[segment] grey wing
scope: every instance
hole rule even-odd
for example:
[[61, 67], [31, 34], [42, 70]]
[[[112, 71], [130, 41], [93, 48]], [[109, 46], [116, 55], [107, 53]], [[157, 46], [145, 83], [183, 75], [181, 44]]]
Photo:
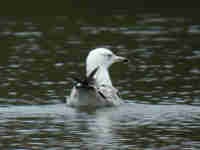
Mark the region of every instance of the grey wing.
[[118, 90], [112, 86], [106, 85], [102, 85], [96, 89], [96, 91], [99, 97], [109, 105], [119, 105], [123, 102], [122, 101], [118, 94]]

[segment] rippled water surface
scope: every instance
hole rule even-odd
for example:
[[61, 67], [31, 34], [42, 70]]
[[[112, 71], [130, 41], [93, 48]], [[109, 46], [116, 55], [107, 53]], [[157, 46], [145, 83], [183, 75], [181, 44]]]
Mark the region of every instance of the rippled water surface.
[[[1, 51], [0, 58], [0, 148], [4, 150], [26, 150], [30, 149], [39, 150], [47, 149], [51, 150], [74, 149], [109, 149], [165, 150], [200, 149], [200, 108], [200, 60], [200, 29], [199, 20], [191, 17], [179, 15], [175, 16], [170, 16], [154, 12], [139, 12], [134, 14], [118, 13], [107, 16], [94, 16], [90, 14], [81, 16], [35, 17], [0, 17], [0, 47]], [[65, 98], [70, 92], [73, 76], [83, 76], [85, 72], [85, 58], [90, 50], [97, 47], [104, 47], [109, 48], [119, 55], [127, 57], [132, 61], [128, 64], [116, 64], [110, 69], [113, 83], [120, 91], [121, 98], [127, 103], [117, 108], [106, 108], [94, 110], [77, 110], [65, 106]]]

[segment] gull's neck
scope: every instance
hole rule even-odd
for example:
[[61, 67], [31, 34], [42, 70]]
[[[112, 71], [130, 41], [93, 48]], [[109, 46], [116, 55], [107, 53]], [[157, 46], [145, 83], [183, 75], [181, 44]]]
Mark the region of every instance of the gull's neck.
[[95, 79], [96, 80], [96, 84], [99, 86], [104, 84], [105, 85], [113, 86], [112, 85], [112, 81], [111, 81], [109, 73], [107, 68], [101, 67], [100, 67], [96, 74]]

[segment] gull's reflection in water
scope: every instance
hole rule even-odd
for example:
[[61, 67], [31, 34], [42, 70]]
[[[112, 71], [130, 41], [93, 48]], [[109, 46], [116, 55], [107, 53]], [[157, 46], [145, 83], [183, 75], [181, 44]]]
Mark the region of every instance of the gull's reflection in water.
[[[112, 147], [112, 148], [116, 147], [117, 148], [119, 143], [117, 142], [113, 142], [116, 137], [114, 130], [114, 125], [111, 118], [110, 117], [109, 113], [110, 108], [103, 108], [105, 109], [101, 109], [93, 111], [82, 111], [78, 110], [74, 111], [73, 118], [71, 115], [71, 118], [66, 118], [65, 128], [65, 132], [68, 137], [66, 141], [65, 142], [66, 146], [75, 147], [77, 147], [78, 144], [80, 148], [84, 149], [83, 148], [87, 149], [87, 148], [91, 149], [96, 148], [94, 149], [99, 149]], [[70, 139], [70, 136], [74, 138]]]
[[107, 147], [112, 147], [112, 148], [116, 147], [117, 148], [119, 143], [115, 142], [114, 143], [114, 138], [116, 138], [117, 137], [114, 131], [114, 125], [111, 119], [108, 115], [104, 114], [99, 114], [97, 113], [96, 119], [94, 121], [88, 122], [88, 128], [91, 133], [91, 136], [95, 138], [90, 141], [97, 147], [101, 148], [103, 146], [109, 148]]

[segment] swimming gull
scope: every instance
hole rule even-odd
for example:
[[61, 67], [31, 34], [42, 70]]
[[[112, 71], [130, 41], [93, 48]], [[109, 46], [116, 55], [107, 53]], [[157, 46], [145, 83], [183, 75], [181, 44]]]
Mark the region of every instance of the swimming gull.
[[94, 107], [109, 106], [115, 106], [119, 105], [123, 103], [120, 97], [119, 98], [118, 90], [114, 87], [113, 87], [108, 70], [111, 65], [116, 62], [128, 62], [128, 59], [125, 58], [120, 56], [115, 55], [113, 52], [108, 49], [104, 48], [97, 48], [91, 51], [90, 51], [87, 57], [86, 62], [86, 76], [84, 80], [79, 79], [75, 78], [74, 79], [76, 82], [72, 89], [70, 95], [67, 99], [67, 104], [74, 107], [78, 107], [85, 106], [90, 107], [90, 106]]

